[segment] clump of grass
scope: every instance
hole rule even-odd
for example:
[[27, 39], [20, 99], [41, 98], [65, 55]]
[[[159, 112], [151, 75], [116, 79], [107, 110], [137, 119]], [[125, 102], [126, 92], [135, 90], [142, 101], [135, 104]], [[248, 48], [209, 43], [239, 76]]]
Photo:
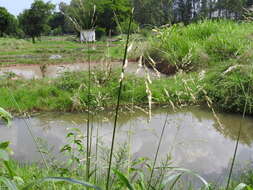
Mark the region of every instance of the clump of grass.
[[245, 113], [249, 114], [253, 114], [253, 90], [252, 85], [253, 79], [252, 66], [246, 65], [232, 65], [222, 69], [217, 72], [210, 73], [208, 77], [205, 80], [205, 87], [207, 94], [216, 105], [220, 105], [218, 107], [226, 111], [243, 113], [245, 105], [246, 103]]
[[245, 55], [245, 53], [252, 49], [252, 40], [248, 37], [252, 32], [253, 27], [248, 23], [240, 23], [224, 20], [217, 21], [202, 21], [198, 23], [194, 23], [187, 26], [178, 25], [174, 25], [168, 28], [162, 29], [158, 29], [155, 37], [151, 38], [149, 48], [146, 49], [145, 55], [150, 57], [158, 63], [166, 63], [164, 67], [167, 65], [176, 65], [177, 70], [181, 69], [185, 71], [196, 70], [201, 67], [204, 67], [212, 65], [216, 65], [221, 62], [236, 59], [240, 56]]

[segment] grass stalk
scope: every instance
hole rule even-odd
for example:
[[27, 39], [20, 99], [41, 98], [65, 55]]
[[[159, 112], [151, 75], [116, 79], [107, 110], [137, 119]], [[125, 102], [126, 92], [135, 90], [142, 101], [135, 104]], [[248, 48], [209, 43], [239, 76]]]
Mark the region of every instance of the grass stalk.
[[121, 95], [122, 91], [124, 76], [125, 71], [125, 67], [127, 59], [128, 48], [130, 35], [130, 31], [133, 18], [133, 10], [130, 17], [130, 19], [128, 29], [127, 39], [125, 47], [124, 57], [122, 65], [122, 70], [120, 83], [118, 91], [118, 95], [116, 109], [114, 124], [113, 130], [112, 141], [110, 149], [110, 155], [108, 168], [106, 184], [106, 190], [109, 190], [110, 179], [111, 169], [113, 153], [115, 141], [116, 135], [117, 124], [119, 111]]
[[91, 87], [91, 65], [90, 48], [90, 44], [91, 43], [87, 42], [88, 50], [88, 100], [87, 104], [88, 110], [87, 127], [86, 130], [86, 161], [86, 181], [89, 182], [90, 174], [90, 142], [90, 105]]
[[[47, 169], [48, 171], [49, 169], [49, 167], [47, 162], [41, 150], [40, 151], [40, 147], [38, 141], [37, 142], [36, 138], [33, 133], [31, 128], [31, 124], [28, 119], [23, 118], [23, 120], [25, 123], [25, 125], [30, 135], [31, 136], [34, 143], [42, 159], [43, 164], [44, 164]], [[21, 109], [14, 96], [12, 94], [10, 90], [9, 92], [12, 103], [16, 105], [20, 113], [22, 113]]]
[[96, 137], [95, 152], [95, 178], [94, 176], [95, 180], [94, 180], [96, 185], [97, 182], [97, 176], [98, 170], [97, 172], [98, 168], [98, 147], [99, 143], [98, 145], [99, 141], [99, 131], [100, 121], [96, 129]]
[[250, 88], [249, 86], [246, 94], [244, 88], [244, 87], [241, 83], [241, 89], [242, 87], [246, 100], [244, 105], [244, 109], [241, 121], [240, 122], [240, 127], [239, 129], [237, 138], [235, 147], [233, 156], [231, 165], [229, 173], [228, 182], [227, 180], [226, 190], [230, 189], [229, 188], [232, 175], [234, 166], [237, 153], [239, 145], [239, 143], [241, 135], [242, 127], [243, 129], [242, 122], [244, 121], [246, 113], [247, 106], [248, 102], [248, 98], [247, 93], [249, 93]]
[[156, 152], [154, 160], [152, 167], [151, 172], [149, 179], [148, 187], [147, 190], [149, 190], [151, 186], [152, 180], [154, 173], [155, 167], [157, 160], [160, 149], [160, 148], [164, 134], [167, 124], [169, 114], [168, 111], [166, 117], [162, 130], [159, 140], [159, 141]]

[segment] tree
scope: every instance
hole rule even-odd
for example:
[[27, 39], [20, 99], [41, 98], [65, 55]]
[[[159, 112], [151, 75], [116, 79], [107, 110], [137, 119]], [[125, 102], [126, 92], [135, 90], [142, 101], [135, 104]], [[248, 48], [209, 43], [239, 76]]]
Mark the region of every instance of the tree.
[[16, 34], [17, 32], [18, 25], [17, 22], [16, 18], [7, 11], [4, 7], [0, 7], [0, 37], [1, 37], [5, 34], [9, 35]]
[[175, 0], [133, 0], [133, 5], [135, 9], [134, 15], [134, 19], [143, 26], [148, 25], [155, 26], [159, 26], [170, 23], [172, 21], [173, 17], [173, 4]]
[[122, 23], [128, 20], [129, 16], [131, 13], [132, 6], [130, 2], [130, 0], [117, 0], [111, 1], [113, 0], [106, 0], [100, 1], [102, 0], [96, 0], [95, 3], [97, 7], [96, 20], [96, 24], [98, 27], [105, 28], [107, 32], [107, 33], [111, 30], [113, 33], [116, 32], [116, 28], [119, 23]]
[[49, 2], [45, 3], [41, 0], [35, 0], [32, 4], [30, 9], [24, 10], [24, 12], [19, 15], [19, 21], [22, 28], [26, 35], [30, 36], [32, 38], [33, 42], [34, 44], [35, 42], [35, 38], [41, 36], [41, 34], [47, 30], [48, 26], [48, 21], [51, 14], [55, 6]]
[[105, 28], [108, 33], [109, 30], [116, 31], [117, 22], [124, 22], [129, 16], [131, 12], [131, 5], [130, 0], [119, 0], [115, 1], [109, 0], [72, 0], [70, 5], [63, 3], [60, 4], [60, 9], [66, 17], [70, 19], [77, 31], [81, 29], [91, 29], [97, 27]]
[[49, 22], [50, 23], [48, 23], [53, 33], [53, 34], [57, 34], [57, 35], [61, 34], [65, 34], [74, 33], [75, 31], [72, 27], [68, 20], [65, 17], [61, 12], [54, 12], [50, 17]]

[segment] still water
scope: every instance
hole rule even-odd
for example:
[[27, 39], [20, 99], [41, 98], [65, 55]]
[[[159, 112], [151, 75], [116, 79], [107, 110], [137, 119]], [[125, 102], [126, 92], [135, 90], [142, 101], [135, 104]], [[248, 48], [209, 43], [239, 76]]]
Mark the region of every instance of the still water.
[[[253, 159], [253, 118], [247, 117], [243, 120], [240, 115], [226, 114], [217, 114], [222, 125], [218, 125], [211, 111], [197, 107], [188, 107], [175, 112], [169, 110], [168, 121], [160, 151], [159, 157], [162, 158], [170, 153], [172, 157], [173, 165], [190, 169], [198, 173], [210, 181], [222, 182], [226, 177], [233, 153], [238, 132], [240, 126], [242, 123], [243, 129], [238, 152], [236, 164], [238, 168], [248, 167]], [[148, 123], [148, 116], [140, 110], [133, 113], [121, 113], [119, 120], [119, 127], [117, 133], [117, 146], [129, 140], [129, 134], [131, 134], [131, 150], [134, 157], [146, 157], [153, 158], [158, 142], [159, 137], [166, 118], [167, 113], [167, 109], [155, 109], [152, 114], [152, 119]], [[35, 136], [44, 139], [48, 144], [54, 148], [53, 153], [59, 157], [58, 153], [60, 149], [66, 142], [67, 128], [77, 127], [85, 131], [86, 125], [86, 114], [46, 113], [29, 119], [32, 131]], [[40, 157], [28, 132], [23, 119], [17, 118], [13, 122], [11, 128], [7, 128], [0, 124], [0, 140], [10, 140], [14, 153], [14, 158], [23, 161], [39, 161]], [[113, 114], [104, 113], [94, 118], [94, 128], [99, 127], [99, 136], [104, 145], [109, 145], [112, 133], [113, 118]]]

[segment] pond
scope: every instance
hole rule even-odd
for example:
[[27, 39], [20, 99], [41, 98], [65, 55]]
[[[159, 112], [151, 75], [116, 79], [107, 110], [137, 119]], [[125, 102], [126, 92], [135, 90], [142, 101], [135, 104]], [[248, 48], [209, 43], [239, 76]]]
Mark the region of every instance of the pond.
[[[242, 120], [241, 115], [221, 113], [217, 114], [222, 125], [218, 125], [211, 111], [198, 107], [189, 107], [176, 111], [168, 110], [164, 108], [154, 109], [152, 113], [152, 117], [150, 122], [148, 122], [148, 116], [142, 111], [136, 111], [132, 113], [121, 113], [119, 120], [119, 127], [117, 133], [117, 145], [131, 141], [131, 150], [134, 157], [148, 157], [153, 159], [157, 146], [160, 134], [168, 112], [168, 120], [161, 147], [159, 157], [162, 158], [170, 153], [172, 157], [173, 165], [190, 169], [200, 174], [209, 181], [223, 182], [227, 175], [233, 153], [238, 132], [240, 125], [243, 126], [237, 157], [236, 167], [239, 169], [247, 166], [253, 159], [253, 118], [247, 117]], [[54, 147], [53, 153], [57, 156], [60, 149], [66, 142], [67, 128], [77, 127], [85, 131], [87, 114], [53, 113], [45, 113], [29, 119], [32, 131], [35, 136], [44, 139], [49, 145]], [[10, 140], [14, 153], [14, 158], [21, 161], [39, 161], [40, 157], [28, 132], [25, 123], [23, 119], [17, 118], [13, 121], [11, 128], [7, 128], [0, 124], [0, 140]], [[105, 145], [109, 145], [112, 133], [113, 118], [113, 114], [104, 113], [94, 117], [94, 128], [99, 126], [99, 136]]]
[[[40, 64], [34, 65], [12, 65], [4, 67], [0, 67], [0, 76], [5, 76], [9, 74], [13, 74], [17, 77], [15, 78], [28, 79], [40, 79], [44, 77], [49, 78], [55, 78], [62, 75], [65, 72], [86, 71], [88, 71], [89, 66], [90, 65], [86, 62], [82, 63], [64, 64], [54, 64], [38, 65]], [[126, 72], [131, 74], [135, 73], [139, 76], [145, 76], [146, 72], [152, 77], [156, 77], [157, 75], [158, 74], [151, 69], [147, 69], [145, 70], [143, 66], [138, 66], [140, 65], [136, 62], [129, 62], [127, 68], [126, 67]], [[93, 70], [97, 70], [97, 69], [109, 71], [110, 69], [111, 68], [116, 69], [120, 69], [122, 66], [122, 62], [112, 62], [108, 63], [102, 62], [92, 62], [91, 65], [91, 69]]]

